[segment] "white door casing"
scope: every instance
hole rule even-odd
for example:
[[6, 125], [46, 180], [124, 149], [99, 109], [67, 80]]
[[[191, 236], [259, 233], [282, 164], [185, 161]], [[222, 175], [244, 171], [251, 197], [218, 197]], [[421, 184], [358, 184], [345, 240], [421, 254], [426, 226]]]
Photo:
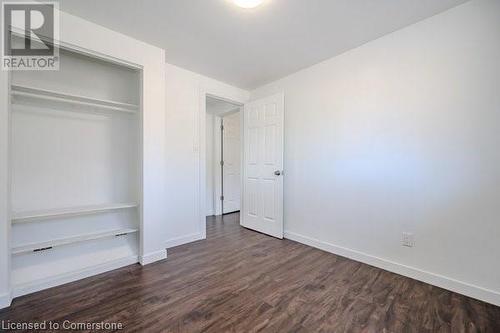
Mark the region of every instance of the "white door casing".
[[224, 197], [223, 212], [224, 214], [238, 211], [240, 210], [240, 200], [241, 154], [240, 119], [240, 113], [238, 112], [223, 117], [223, 158], [224, 162], [223, 169], [223, 193]]
[[279, 238], [283, 238], [283, 160], [284, 138], [284, 97], [282, 93], [251, 102], [244, 106], [244, 136], [243, 189], [243, 211], [241, 215], [241, 225], [245, 227]]

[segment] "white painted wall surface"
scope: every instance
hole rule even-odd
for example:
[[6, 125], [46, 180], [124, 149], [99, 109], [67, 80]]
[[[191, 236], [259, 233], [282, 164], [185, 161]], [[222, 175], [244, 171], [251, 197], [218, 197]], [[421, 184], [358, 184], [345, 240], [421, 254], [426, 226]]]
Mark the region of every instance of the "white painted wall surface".
[[215, 214], [214, 204], [215, 186], [215, 164], [215, 146], [214, 127], [215, 115], [207, 113], [206, 120], [206, 215], [210, 216]]
[[[500, 1], [480, 0], [467, 3], [258, 89], [251, 94], [254, 99], [280, 91], [285, 91], [285, 230], [288, 237], [479, 298], [500, 305], [500, 194]], [[401, 247], [401, 232], [414, 232], [416, 244], [414, 248]]]
[[0, 70], [0, 309], [10, 305], [11, 300], [10, 279], [11, 256], [10, 255], [10, 231], [9, 204], [10, 200], [9, 177], [8, 163], [9, 149], [9, 113], [8, 72]]
[[206, 169], [205, 152], [206, 148], [205, 97], [201, 98], [201, 91], [207, 91], [214, 95], [227, 98], [236, 101], [246, 101], [249, 96], [249, 92], [166, 63], [166, 131], [167, 163], [166, 169], [167, 185], [167, 193], [163, 202], [169, 212], [166, 229], [169, 235], [165, 240], [167, 248], [205, 237], [205, 226], [201, 218], [205, 219], [206, 177]]

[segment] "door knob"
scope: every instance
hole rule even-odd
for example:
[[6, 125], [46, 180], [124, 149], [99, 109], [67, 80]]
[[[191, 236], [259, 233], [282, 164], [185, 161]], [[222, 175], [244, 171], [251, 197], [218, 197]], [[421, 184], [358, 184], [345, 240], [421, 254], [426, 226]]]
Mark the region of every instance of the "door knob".
[[277, 170], [273, 173], [277, 176], [280, 176], [281, 175], [281, 171], [279, 170]]

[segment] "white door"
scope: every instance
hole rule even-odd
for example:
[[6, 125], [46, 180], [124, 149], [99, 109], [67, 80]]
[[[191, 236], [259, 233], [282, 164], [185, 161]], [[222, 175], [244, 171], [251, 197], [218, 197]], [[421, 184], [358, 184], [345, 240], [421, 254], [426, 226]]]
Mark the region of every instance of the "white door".
[[278, 238], [283, 238], [283, 157], [284, 135], [284, 94], [279, 94], [251, 102], [244, 107], [244, 140], [243, 211], [241, 215], [241, 225]]
[[241, 165], [241, 147], [240, 124], [240, 112], [239, 112], [223, 117], [223, 171], [223, 214], [239, 211], [240, 209], [240, 191], [241, 179], [240, 175]]

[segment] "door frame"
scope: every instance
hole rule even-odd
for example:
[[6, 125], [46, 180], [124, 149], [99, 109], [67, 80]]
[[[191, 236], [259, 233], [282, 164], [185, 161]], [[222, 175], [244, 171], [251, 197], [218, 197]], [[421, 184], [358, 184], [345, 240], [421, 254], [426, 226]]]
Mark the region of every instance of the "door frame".
[[[205, 240], [206, 236], [206, 98], [211, 97], [234, 104], [238, 105], [242, 111], [244, 106], [249, 100], [249, 98], [241, 96], [229, 94], [223, 89], [219, 89], [211, 87], [200, 86], [199, 91], [199, 110], [197, 119], [195, 139], [193, 143], [194, 152], [198, 152], [198, 161], [197, 165], [198, 169], [196, 173], [198, 184], [198, 189], [195, 200], [196, 202], [196, 209], [198, 218], [200, 238]], [[240, 121], [242, 121], [243, 112], [240, 112]], [[243, 183], [242, 173], [240, 176], [240, 182]], [[243, 203], [240, 197], [240, 206]], [[241, 142], [243, 149], [243, 136]]]

